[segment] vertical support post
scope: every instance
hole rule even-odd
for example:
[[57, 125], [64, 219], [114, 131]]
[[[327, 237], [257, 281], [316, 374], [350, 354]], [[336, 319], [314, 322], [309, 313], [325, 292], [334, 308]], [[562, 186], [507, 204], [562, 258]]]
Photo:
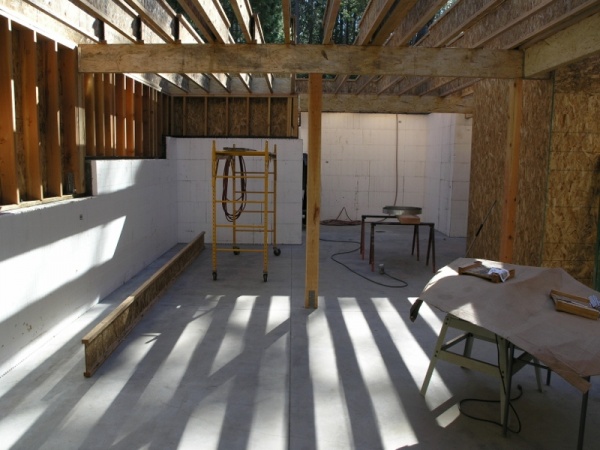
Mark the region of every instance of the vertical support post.
[[105, 93], [104, 76], [109, 74], [95, 74], [94, 82], [95, 110], [95, 123], [96, 145], [96, 156], [105, 156], [105, 146], [106, 142], [105, 125]]
[[25, 160], [26, 187], [28, 200], [42, 200], [44, 196], [42, 181], [42, 171], [40, 149], [39, 122], [37, 93], [38, 89], [37, 79], [38, 75], [37, 52], [37, 37], [34, 31], [23, 29], [21, 33], [20, 45], [20, 54], [22, 58], [22, 63], [20, 76], [22, 89], [22, 106], [23, 140]]
[[95, 117], [96, 111], [95, 100], [95, 91], [96, 93], [95, 85], [97, 76], [96, 74], [86, 73], [84, 76], [85, 122], [86, 136], [86, 156], [96, 156], [96, 130], [95, 125], [96, 121]]
[[0, 186], [0, 204], [18, 204], [20, 200], [20, 194], [18, 185], [15, 140], [16, 126], [13, 106], [15, 99], [13, 87], [13, 55], [11, 22], [0, 15], [0, 96], [3, 100], [0, 104], [0, 178], [2, 182]]
[[143, 121], [143, 86], [140, 82], [136, 81], [134, 87], [135, 88], [134, 95], [135, 137], [134, 139], [135, 143], [135, 150], [134, 154], [139, 157], [144, 155], [144, 139], [143, 132], [144, 128]]
[[307, 191], [306, 224], [306, 269], [305, 292], [305, 308], [318, 307], [319, 263], [320, 204], [321, 190], [321, 123], [322, 101], [322, 74], [309, 74], [308, 130]]
[[125, 76], [122, 74], [115, 74], [114, 94], [115, 108], [115, 156], [126, 156], [125, 131]]
[[126, 77], [125, 84], [125, 128], [126, 141], [125, 146], [125, 155], [130, 157], [135, 156], [135, 149], [136, 145], [135, 138], [135, 129], [136, 125], [135, 112], [135, 104], [134, 81], [131, 77]]
[[58, 47], [55, 41], [43, 41], [44, 62], [45, 66], [44, 68], [47, 100], [45, 116], [46, 124], [46, 139], [47, 179], [47, 188], [49, 196], [62, 196], [63, 191], [62, 186], [62, 172], [61, 149], [62, 145], [60, 133], [60, 123], [62, 120], [60, 112], [59, 86]]
[[115, 88], [114, 79], [115, 75], [111, 73], [106, 73], [104, 76], [104, 98], [105, 112], [104, 119], [105, 123], [104, 127], [105, 139], [105, 156], [115, 156], [115, 98]]
[[523, 83], [522, 79], [516, 79], [511, 84], [509, 92], [509, 117], [506, 154], [503, 199], [503, 205], [501, 221], [500, 240], [500, 261], [508, 263], [512, 262], [513, 258], [514, 243], [516, 224], [516, 216], [519, 176], [519, 166], [521, 139], [522, 111], [523, 103]]
[[[63, 130], [63, 177], [64, 181], [63, 194], [82, 194], [86, 192], [84, 164], [87, 142], [86, 133], [91, 133], [89, 137], [90, 147], [95, 153], [95, 138], [93, 124], [93, 103], [90, 109], [92, 119], [88, 120], [87, 98], [89, 93], [93, 101], [93, 75], [86, 77], [79, 75], [77, 69], [77, 51], [65, 48], [59, 48], [61, 90], [62, 94], [61, 115]], [[84, 101], [84, 89], [86, 99]]]

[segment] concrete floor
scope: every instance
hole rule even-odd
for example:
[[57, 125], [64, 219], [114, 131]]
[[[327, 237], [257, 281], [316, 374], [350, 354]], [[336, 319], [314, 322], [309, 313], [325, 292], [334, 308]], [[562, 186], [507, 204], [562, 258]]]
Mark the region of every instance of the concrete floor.
[[[359, 226], [321, 226], [319, 309], [304, 309], [305, 246], [282, 246], [279, 258], [270, 254], [268, 282], [262, 280], [262, 255], [257, 253], [219, 254], [218, 281], [212, 281], [210, 245], [165, 294], [103, 366], [90, 378], [85, 378], [81, 337], [176, 251], [170, 252], [76, 321], [61, 329], [41, 348], [0, 378], [0, 447], [15, 449], [351, 449], [575, 449], [581, 396], [557, 375], [541, 394], [537, 391], [532, 368], [526, 368], [514, 377], [524, 393], [514, 404], [522, 430], [504, 437], [500, 426], [470, 418], [458, 412], [461, 399], [499, 399], [499, 381], [494, 378], [440, 361], [425, 398], [418, 393], [444, 316], [424, 305], [415, 324], [409, 321], [409, 307], [432, 275], [431, 265], [425, 266], [426, 235], [421, 234], [421, 261], [410, 255], [411, 227], [377, 227], [377, 264], [384, 264], [386, 275], [371, 272], [367, 260], [361, 260], [358, 250]], [[597, 448], [600, 441], [600, 397], [596, 380], [589, 399], [585, 449]], [[438, 268], [465, 253], [465, 240], [435, 234]], [[499, 420], [498, 403], [465, 403], [464, 410], [476, 417]], [[495, 347], [478, 348], [481, 357], [495, 358]], [[513, 414], [510, 427], [519, 427]]]

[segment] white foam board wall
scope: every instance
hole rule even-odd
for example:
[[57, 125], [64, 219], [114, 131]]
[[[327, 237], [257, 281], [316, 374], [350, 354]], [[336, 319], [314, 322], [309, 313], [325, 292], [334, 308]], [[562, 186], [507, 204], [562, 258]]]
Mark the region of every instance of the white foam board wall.
[[[416, 206], [422, 208], [421, 220], [435, 223], [438, 230], [449, 236], [466, 237], [471, 138], [471, 120], [457, 114], [406, 115], [383, 114], [325, 113], [322, 117], [322, 182], [321, 219], [346, 219], [346, 213], [352, 220], [360, 220], [362, 214], [382, 214], [383, 206], [392, 205]], [[300, 137], [304, 143], [304, 152], [307, 152], [308, 129], [300, 126]], [[308, 123], [307, 114], [302, 112], [302, 124]]]
[[40, 336], [65, 320], [76, 317], [118, 287], [177, 243], [176, 227], [175, 178], [174, 163], [164, 160], [91, 161], [93, 197], [72, 200], [0, 213], [0, 370], [6, 370]]
[[[167, 158], [175, 164], [176, 174], [178, 221], [178, 241], [189, 242], [203, 230], [206, 234], [206, 242], [212, 242], [212, 210], [213, 204], [212, 181], [212, 146], [214, 140], [218, 150], [229, 147], [243, 148], [263, 151], [266, 142], [271, 153], [277, 145], [276, 238], [276, 244], [302, 244], [302, 173], [303, 169], [302, 142], [297, 139], [272, 139], [268, 140], [253, 138], [232, 139], [218, 138], [172, 138], [167, 138]], [[242, 214], [236, 224], [246, 224], [263, 225], [262, 214], [250, 213], [250, 209], [260, 208], [260, 206], [250, 206]], [[248, 233], [244, 232], [238, 233], [237, 242], [241, 244], [262, 244], [264, 235], [259, 231]], [[264, 157], [244, 157], [248, 172], [264, 172]], [[217, 180], [217, 225], [227, 225], [220, 201], [222, 193], [221, 180]], [[217, 243], [231, 243], [233, 234], [231, 230], [224, 227], [217, 227]], [[251, 180], [258, 188], [262, 191], [262, 180]], [[218, 170], [222, 174], [224, 163], [220, 162]], [[254, 190], [250, 184], [247, 190]], [[270, 234], [268, 243], [272, 243]]]

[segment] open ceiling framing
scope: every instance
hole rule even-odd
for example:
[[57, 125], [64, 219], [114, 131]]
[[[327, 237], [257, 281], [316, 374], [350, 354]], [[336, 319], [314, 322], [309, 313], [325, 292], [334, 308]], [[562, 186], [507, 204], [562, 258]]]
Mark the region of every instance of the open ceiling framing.
[[65, 0], [50, 2], [43, 0], [0, 0], [0, 13], [70, 47], [79, 47], [79, 71], [126, 73], [163, 92], [175, 95], [280, 95], [299, 94], [301, 109], [306, 103], [307, 81], [294, 75], [317, 73], [329, 75], [323, 84], [323, 111], [406, 112], [469, 112], [473, 84], [483, 78], [543, 78], [556, 68], [600, 53], [600, 0], [459, 0], [414, 43], [415, 37], [448, 0], [371, 0], [364, 11], [355, 44], [349, 47], [331, 43], [332, 29], [340, 7], [340, 0], [329, 0], [323, 19], [324, 43], [317, 45], [294, 45], [294, 19], [289, 0], [282, 0], [285, 44], [265, 44], [259, 18], [253, 11], [249, 0], [230, 0], [246, 43], [234, 43], [230, 31], [231, 24], [217, 0], [178, 0], [186, 15], [179, 14], [164, 0]]

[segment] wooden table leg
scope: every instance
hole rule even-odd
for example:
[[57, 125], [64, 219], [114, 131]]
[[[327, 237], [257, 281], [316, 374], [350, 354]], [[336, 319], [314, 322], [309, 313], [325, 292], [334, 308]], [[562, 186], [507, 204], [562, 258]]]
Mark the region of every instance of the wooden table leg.
[[376, 223], [372, 221], [371, 225], [370, 238], [370, 245], [369, 262], [371, 266], [371, 271], [374, 271], [374, 239], [375, 227]]
[[434, 225], [432, 224], [428, 226], [430, 227], [428, 245], [426, 263], [427, 266], [429, 263], [430, 252], [431, 250], [432, 260], [432, 267], [434, 274], [436, 270], [435, 251], [435, 235]]
[[361, 259], [365, 260], [364, 259], [364, 231], [365, 217], [366, 216], [362, 215], [361, 220], [361, 228], [360, 247], [360, 251]]

